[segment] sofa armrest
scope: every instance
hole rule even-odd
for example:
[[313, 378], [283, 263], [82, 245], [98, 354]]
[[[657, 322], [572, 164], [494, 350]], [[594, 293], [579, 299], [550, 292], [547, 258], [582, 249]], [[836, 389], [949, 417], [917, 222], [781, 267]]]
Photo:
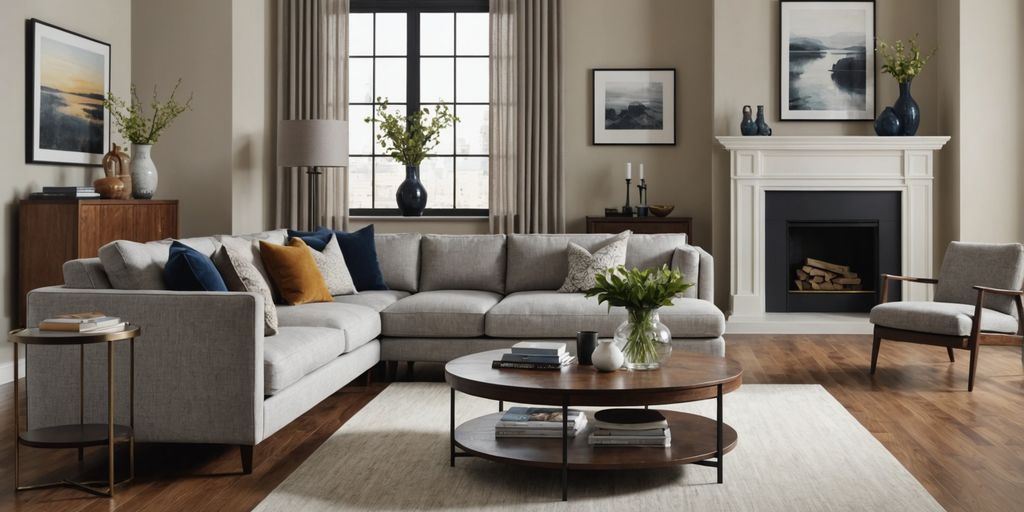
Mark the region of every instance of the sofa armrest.
[[697, 287], [697, 298], [712, 302], [715, 302], [714, 289], [714, 263], [712, 255], [699, 246], [693, 246], [698, 252], [700, 256]]
[[[135, 430], [138, 441], [255, 444], [263, 438], [263, 299], [259, 294], [232, 292], [183, 292], [156, 290], [74, 289], [49, 286], [28, 293], [28, 325], [35, 325], [45, 318], [64, 313], [97, 310], [140, 326], [143, 334], [135, 340]], [[79, 422], [79, 346], [56, 347], [29, 346], [26, 356], [29, 424], [33, 428], [64, 423]], [[99, 345], [85, 346], [85, 422], [106, 422], [106, 347]], [[129, 422], [129, 343], [119, 342], [115, 344], [115, 402], [119, 422]]]

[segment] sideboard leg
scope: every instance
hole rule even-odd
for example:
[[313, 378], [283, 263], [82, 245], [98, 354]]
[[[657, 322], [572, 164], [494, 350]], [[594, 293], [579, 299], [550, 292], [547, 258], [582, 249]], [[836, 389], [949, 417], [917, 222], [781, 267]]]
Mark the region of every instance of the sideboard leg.
[[724, 457], [723, 448], [723, 395], [722, 384], [717, 385], [717, 409], [716, 432], [717, 436], [716, 441], [717, 445], [716, 449], [717, 457], [717, 481], [719, 484], [723, 483], [723, 461]]

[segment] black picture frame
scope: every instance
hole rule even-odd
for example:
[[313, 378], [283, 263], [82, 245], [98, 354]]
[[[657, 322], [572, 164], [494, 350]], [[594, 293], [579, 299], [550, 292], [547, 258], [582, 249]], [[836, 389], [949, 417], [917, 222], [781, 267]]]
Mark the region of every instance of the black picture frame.
[[[875, 47], [877, 43], [877, 12], [875, 0], [854, 1], [850, 0], [831, 0], [827, 1], [807, 0], [780, 0], [778, 15], [779, 97], [778, 109], [780, 121], [833, 121], [872, 122], [876, 118], [878, 77], [875, 63]], [[835, 114], [838, 111], [820, 111], [814, 110], [798, 111], [790, 108], [789, 97], [789, 60], [785, 16], [787, 6], [807, 6], [816, 4], [833, 9], [839, 9], [862, 6], [870, 7], [870, 24], [868, 37], [870, 41], [870, 48], [866, 48], [865, 57], [867, 62], [866, 67], [865, 107], [863, 111], [847, 111], [846, 115]]]
[[[676, 68], [594, 68], [591, 73], [591, 137], [593, 145], [677, 145], [676, 113], [677, 105]], [[623, 80], [636, 81], [643, 79], [646, 73], [650, 79], [652, 73], [661, 78], [662, 88], [662, 100], [661, 118], [662, 128], [658, 129], [631, 128], [625, 129], [607, 129], [605, 121], [608, 107], [605, 93], [608, 79], [619, 78]], [[600, 108], [601, 114], [597, 114]], [[665, 83], [669, 84], [666, 88]]]
[[[26, 104], [25, 137], [26, 163], [96, 167], [101, 166], [103, 156], [111, 144], [111, 121], [109, 113], [102, 107], [102, 101], [110, 91], [112, 54], [111, 44], [34, 18], [26, 20], [25, 100]], [[42, 38], [55, 41], [55, 46], [84, 55], [100, 58], [102, 69], [99, 76], [103, 83], [99, 90], [81, 91], [64, 91], [44, 84], [41, 75], [44, 60]], [[70, 148], [74, 143], [66, 141], [56, 142], [52, 140], [54, 128], [46, 128], [53, 121], [49, 115], [59, 115], [72, 122], [72, 127], [87, 132], [86, 142], [77, 142], [85, 151]], [[66, 99], [73, 99], [80, 112], [76, 114], [61, 113], [55, 114], [57, 101], [70, 108]], [[42, 108], [44, 86], [48, 97], [48, 107]], [[97, 114], [102, 116], [101, 127], [94, 126]], [[103, 140], [98, 140], [96, 135], [97, 130]]]

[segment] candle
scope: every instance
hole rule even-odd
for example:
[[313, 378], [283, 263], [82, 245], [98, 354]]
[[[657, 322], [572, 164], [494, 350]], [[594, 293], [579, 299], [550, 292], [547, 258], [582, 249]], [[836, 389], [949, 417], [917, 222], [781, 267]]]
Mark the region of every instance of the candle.
[[631, 167], [631, 162], [627, 162], [626, 165], [626, 179], [631, 179], [632, 168]]
[[644, 164], [642, 161], [639, 165], [639, 178], [640, 180], [644, 180]]

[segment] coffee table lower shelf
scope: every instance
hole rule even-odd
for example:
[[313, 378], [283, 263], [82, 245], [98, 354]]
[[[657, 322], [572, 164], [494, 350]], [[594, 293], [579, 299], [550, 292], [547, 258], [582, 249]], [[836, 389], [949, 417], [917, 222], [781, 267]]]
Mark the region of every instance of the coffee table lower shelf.
[[[589, 427], [568, 442], [568, 470], [604, 470], [658, 468], [700, 462], [715, 458], [717, 453], [717, 422], [713, 419], [683, 412], [660, 410], [668, 421], [672, 436], [671, 447], [633, 447], [591, 446], [586, 439], [593, 428]], [[454, 433], [455, 446], [467, 454], [499, 462], [554, 469], [563, 469], [561, 437], [545, 438], [495, 438], [495, 425], [503, 413], [498, 412], [473, 419], [458, 426]], [[732, 427], [723, 424], [723, 452], [728, 454], [736, 445], [738, 435]]]

